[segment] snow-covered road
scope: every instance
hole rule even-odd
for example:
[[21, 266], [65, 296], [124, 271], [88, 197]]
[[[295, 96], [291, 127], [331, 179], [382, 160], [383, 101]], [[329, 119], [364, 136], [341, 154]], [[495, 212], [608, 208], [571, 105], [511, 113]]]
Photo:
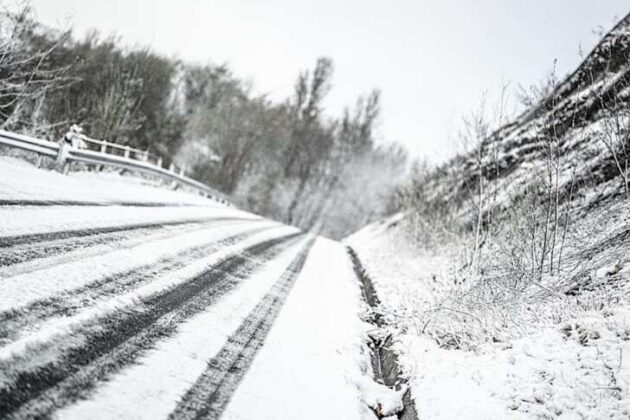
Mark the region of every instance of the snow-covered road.
[[[155, 191], [143, 195], [143, 186], [134, 186], [133, 203], [104, 202], [93, 196], [73, 198], [80, 191], [90, 195], [84, 179], [60, 178], [52, 198], [40, 191], [29, 191], [29, 185], [38, 185], [48, 173], [20, 167], [30, 180], [19, 182], [20, 195], [9, 189], [10, 182], [0, 183], [0, 418], [104, 418], [153, 419], [165, 418], [294, 419], [308, 418], [375, 419], [362, 391], [372, 374], [366, 331], [371, 327], [360, 319], [364, 310], [359, 285], [344, 246], [232, 208], [196, 199], [176, 201], [177, 194], [160, 203]], [[32, 202], [39, 196], [44, 204]]]

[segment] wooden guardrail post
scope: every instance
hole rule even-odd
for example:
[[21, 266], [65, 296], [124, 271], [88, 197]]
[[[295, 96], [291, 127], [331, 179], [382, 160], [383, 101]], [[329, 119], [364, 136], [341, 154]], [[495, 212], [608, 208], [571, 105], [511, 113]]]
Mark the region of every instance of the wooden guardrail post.
[[125, 146], [124, 152], [124, 156], [125, 158], [129, 158], [130, 156], [130, 148], [127, 144], [127, 146]]

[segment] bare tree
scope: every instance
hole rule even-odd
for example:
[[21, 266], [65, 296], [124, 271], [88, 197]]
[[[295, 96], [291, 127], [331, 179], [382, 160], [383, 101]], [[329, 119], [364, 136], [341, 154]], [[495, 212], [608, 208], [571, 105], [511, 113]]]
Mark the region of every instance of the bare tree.
[[313, 71], [312, 75], [307, 71], [300, 74], [296, 83], [294, 97], [289, 106], [293, 117], [293, 127], [290, 139], [284, 156], [285, 176], [297, 178], [298, 183], [297, 187], [287, 211], [286, 220], [290, 223], [295, 223], [295, 211], [305, 191], [307, 184], [319, 162], [327, 155], [332, 144], [331, 131], [323, 125], [321, 119], [322, 101], [331, 88], [331, 80], [333, 69], [332, 61], [327, 58], [319, 58]]
[[492, 219], [498, 195], [498, 188], [492, 185], [491, 180], [499, 178], [501, 167], [499, 160], [499, 154], [501, 146], [501, 135], [500, 130], [506, 121], [507, 83], [501, 86], [499, 99], [492, 115], [488, 115], [487, 92], [482, 95], [479, 107], [468, 116], [463, 118], [463, 126], [460, 136], [460, 141], [469, 154], [468, 160], [463, 169], [467, 181], [468, 195], [472, 210], [473, 242], [469, 260], [467, 265], [471, 271], [478, 271], [482, 248], [492, 231]]
[[[30, 44], [27, 37], [35, 24], [31, 18], [31, 9], [27, 5], [16, 10], [11, 10], [5, 5], [1, 5], [0, 12], [0, 127], [16, 130], [28, 125], [32, 120], [33, 114], [38, 112], [47, 92], [62, 86], [66, 81], [61, 75], [64, 68], [47, 68], [44, 64], [46, 60], [59, 43], [54, 44], [41, 48]], [[68, 35], [63, 33], [60, 39]]]

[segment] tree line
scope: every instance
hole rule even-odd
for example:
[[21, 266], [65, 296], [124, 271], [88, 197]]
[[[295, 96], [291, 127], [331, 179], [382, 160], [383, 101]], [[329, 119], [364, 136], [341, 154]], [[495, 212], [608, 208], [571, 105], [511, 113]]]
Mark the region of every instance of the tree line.
[[190, 168], [190, 175], [226, 193], [241, 207], [306, 229], [313, 229], [336, 238], [342, 237], [391, 210], [392, 197], [406, 166], [407, 154], [399, 145], [379, 142], [375, 133], [381, 111], [381, 94], [376, 89], [360, 97], [339, 116], [327, 113], [323, 102], [332, 87], [334, 64], [329, 58], [318, 58], [313, 68], [298, 73], [292, 96], [280, 101], [272, 101], [266, 95], [255, 93], [251, 86], [232, 72], [228, 65], [192, 64], [160, 55], [147, 48], [126, 48], [113, 36], [103, 37], [96, 30], [78, 39], [71, 31], [50, 28], [38, 23], [28, 7], [16, 12], [4, 7], [0, 13], [0, 127], [58, 140], [72, 123], [80, 123], [89, 136], [113, 141], [162, 155], [167, 165], [174, 159]]

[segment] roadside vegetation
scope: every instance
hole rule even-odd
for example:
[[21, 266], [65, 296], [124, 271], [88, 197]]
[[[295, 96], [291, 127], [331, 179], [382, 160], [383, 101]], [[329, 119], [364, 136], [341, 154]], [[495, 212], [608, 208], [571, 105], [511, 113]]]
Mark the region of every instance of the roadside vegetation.
[[[484, 339], [500, 340], [502, 335], [521, 330], [524, 325], [536, 325], [536, 319], [550, 315], [539, 312], [547, 305], [581, 293], [587, 283], [597, 281], [585, 262], [605, 253], [613, 278], [623, 269], [626, 257], [612, 251], [625, 240], [626, 227], [615, 222], [627, 218], [629, 141], [630, 43], [622, 21], [585, 60], [576, 72], [560, 82], [554, 69], [540, 86], [524, 90], [523, 104], [531, 106], [509, 124], [505, 114], [504, 89], [496, 106], [490, 107], [484, 101], [478, 110], [464, 120], [461, 138], [465, 151], [439, 167], [416, 164], [410, 181], [398, 196], [400, 208], [405, 214], [406, 235], [418, 248], [456, 247], [452, 274], [453, 286], [444, 297], [444, 305], [458, 310], [439, 310], [431, 318], [453, 318], [453, 325], [465, 329], [459, 332], [447, 331], [437, 334], [448, 335], [458, 347]], [[601, 289], [602, 294], [574, 304], [588, 309], [620, 299]], [[618, 234], [620, 243], [611, 242], [607, 248], [596, 244]], [[434, 319], [425, 328], [439, 328]], [[530, 310], [533, 304], [540, 310]]]
[[[398, 191], [398, 214], [368, 227], [347, 239], [372, 277], [381, 302], [379, 310], [387, 325], [413, 389], [419, 412], [430, 418], [458, 418], [464, 406], [468, 418], [507, 418], [514, 412], [535, 417], [624, 418], [630, 414], [630, 365], [626, 362], [630, 349], [628, 297], [630, 293], [628, 162], [630, 147], [630, 15], [615, 26], [572, 74], [559, 78], [553, 69], [539, 86], [521, 89], [524, 112], [514, 117], [505, 114], [505, 88], [494, 105], [487, 101], [463, 121], [461, 135], [462, 153], [440, 166], [415, 163], [409, 183]], [[442, 399], [455, 384], [465, 398], [456, 405]]]

